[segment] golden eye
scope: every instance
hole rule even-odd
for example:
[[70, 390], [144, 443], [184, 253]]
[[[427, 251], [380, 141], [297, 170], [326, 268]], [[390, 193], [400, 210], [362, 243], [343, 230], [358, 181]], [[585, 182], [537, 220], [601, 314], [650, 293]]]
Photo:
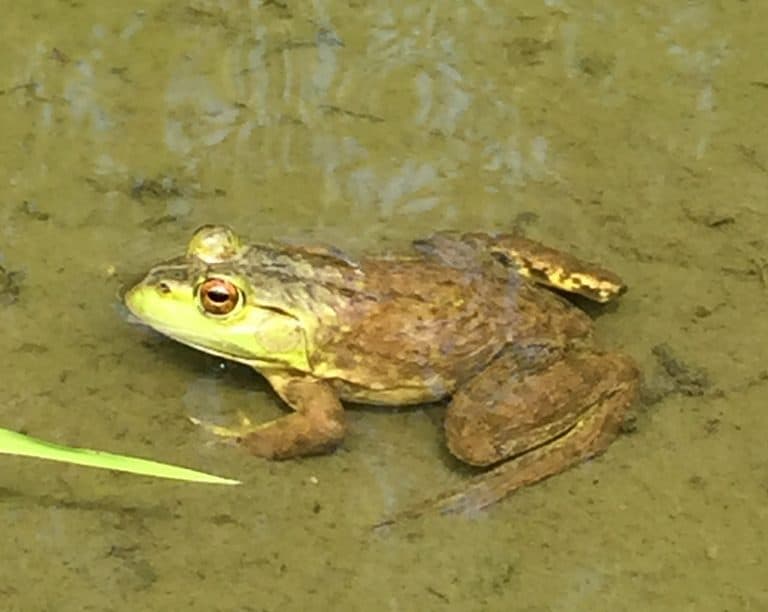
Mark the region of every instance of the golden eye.
[[233, 311], [240, 301], [241, 295], [236, 286], [232, 283], [226, 280], [215, 278], [204, 281], [198, 288], [198, 298], [204, 311], [213, 315], [226, 315]]

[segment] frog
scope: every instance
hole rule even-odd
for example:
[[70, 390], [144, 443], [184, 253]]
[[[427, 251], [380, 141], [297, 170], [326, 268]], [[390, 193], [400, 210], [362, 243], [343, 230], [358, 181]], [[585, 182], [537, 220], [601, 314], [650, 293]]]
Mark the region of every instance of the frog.
[[599, 455], [616, 439], [638, 394], [640, 372], [632, 356], [599, 347], [594, 339], [594, 320], [577, 302], [582, 299], [603, 306], [627, 292], [625, 282], [609, 269], [515, 233], [438, 231], [401, 249], [351, 256], [332, 245], [243, 240], [229, 225], [204, 225], [194, 232], [183, 254], [155, 265], [122, 296], [129, 311], [137, 321], [174, 340], [214, 356], [247, 365], [263, 376], [289, 411], [259, 424], [246, 419], [230, 427], [192, 419], [215, 435], [231, 439], [254, 455], [274, 461], [330, 453], [342, 444], [348, 429], [345, 416], [350, 403], [400, 407], [440, 402], [445, 405], [442, 430], [449, 454], [478, 471], [458, 487], [403, 511], [402, 516], [419, 516], [430, 509], [443, 513], [478, 511], [523, 488]]

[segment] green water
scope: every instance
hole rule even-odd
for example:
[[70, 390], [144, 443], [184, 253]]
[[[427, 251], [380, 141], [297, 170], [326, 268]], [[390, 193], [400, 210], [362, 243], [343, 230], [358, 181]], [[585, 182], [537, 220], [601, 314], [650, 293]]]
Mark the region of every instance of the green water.
[[[768, 469], [765, 350], [767, 323], [768, 70], [763, 55], [768, 6], [755, 2], [597, 0], [580, 2], [307, 2], [200, 0], [121, 3], [37, 1], [4, 5], [0, 37], [0, 359], [3, 379], [0, 425], [63, 443], [145, 456], [243, 479], [237, 488], [195, 486], [2, 456], [0, 477], [3, 565], [0, 592], [4, 611], [135, 610], [247, 611], [360, 610], [680, 611], [727, 612], [768, 609]], [[372, 534], [367, 527], [387, 512], [459, 483], [465, 476], [440, 445], [439, 414], [433, 411], [353, 411], [345, 448], [328, 457], [270, 464], [214, 440], [185, 421], [187, 413], [225, 423], [242, 409], [259, 421], [281, 413], [273, 395], [258, 375], [173, 344], [127, 322], [116, 298], [121, 285], [155, 261], [180, 252], [195, 226], [223, 221], [255, 239], [320, 240], [353, 249], [391, 248], [437, 228], [512, 229], [610, 265], [632, 288], [616, 308], [605, 309], [597, 324], [600, 341], [633, 355], [645, 370], [646, 388], [632, 434], [618, 440], [603, 457], [520, 493], [480, 515], [414, 521]]]

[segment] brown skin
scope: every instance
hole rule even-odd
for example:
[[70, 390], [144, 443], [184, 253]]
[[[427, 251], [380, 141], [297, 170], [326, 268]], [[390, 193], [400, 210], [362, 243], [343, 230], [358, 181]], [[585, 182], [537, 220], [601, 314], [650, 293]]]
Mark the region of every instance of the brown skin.
[[[504, 235], [442, 233], [414, 244], [415, 254], [393, 258], [371, 256], [354, 263], [332, 250], [302, 247], [242, 246], [223, 228], [207, 227], [196, 233], [186, 258], [174, 259], [172, 276], [183, 287], [216, 287], [217, 275], [234, 273], [249, 307], [275, 313], [278, 333], [255, 328], [261, 343], [257, 357], [227, 352], [155, 327], [198, 348], [248, 363], [261, 372], [294, 412], [264, 424], [234, 428], [208, 427], [220, 435], [233, 436], [257, 456], [278, 459], [328, 452], [343, 440], [345, 428], [342, 400], [389, 405], [415, 404], [450, 397], [444, 422], [448, 448], [458, 458], [475, 466], [494, 466], [461, 489], [406, 513], [409, 517], [435, 507], [444, 512], [486, 507], [522, 486], [536, 482], [602, 452], [617, 435], [626, 411], [637, 395], [639, 372], [629, 357], [595, 350], [591, 342], [592, 322], [586, 314], [542, 285], [558, 286], [604, 303], [624, 292], [623, 283], [610, 272], [525, 239]], [[151, 271], [141, 286], [157, 287], [172, 275], [167, 264]], [[202, 309], [223, 310], [216, 294], [202, 294]], [[264, 355], [268, 341], [273, 340], [275, 354]], [[305, 347], [290, 353], [282, 344]]]

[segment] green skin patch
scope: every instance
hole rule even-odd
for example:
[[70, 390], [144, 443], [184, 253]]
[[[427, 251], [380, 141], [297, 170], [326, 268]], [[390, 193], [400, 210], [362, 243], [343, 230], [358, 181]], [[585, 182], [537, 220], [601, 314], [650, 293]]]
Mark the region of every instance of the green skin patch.
[[83, 448], [70, 447], [52, 443], [9, 430], [0, 428], [0, 453], [44, 459], [98, 468], [125, 472], [152, 477], [172, 479], [200, 483], [237, 485], [240, 481], [221, 477], [182, 467], [157, 462], [150, 460]]

